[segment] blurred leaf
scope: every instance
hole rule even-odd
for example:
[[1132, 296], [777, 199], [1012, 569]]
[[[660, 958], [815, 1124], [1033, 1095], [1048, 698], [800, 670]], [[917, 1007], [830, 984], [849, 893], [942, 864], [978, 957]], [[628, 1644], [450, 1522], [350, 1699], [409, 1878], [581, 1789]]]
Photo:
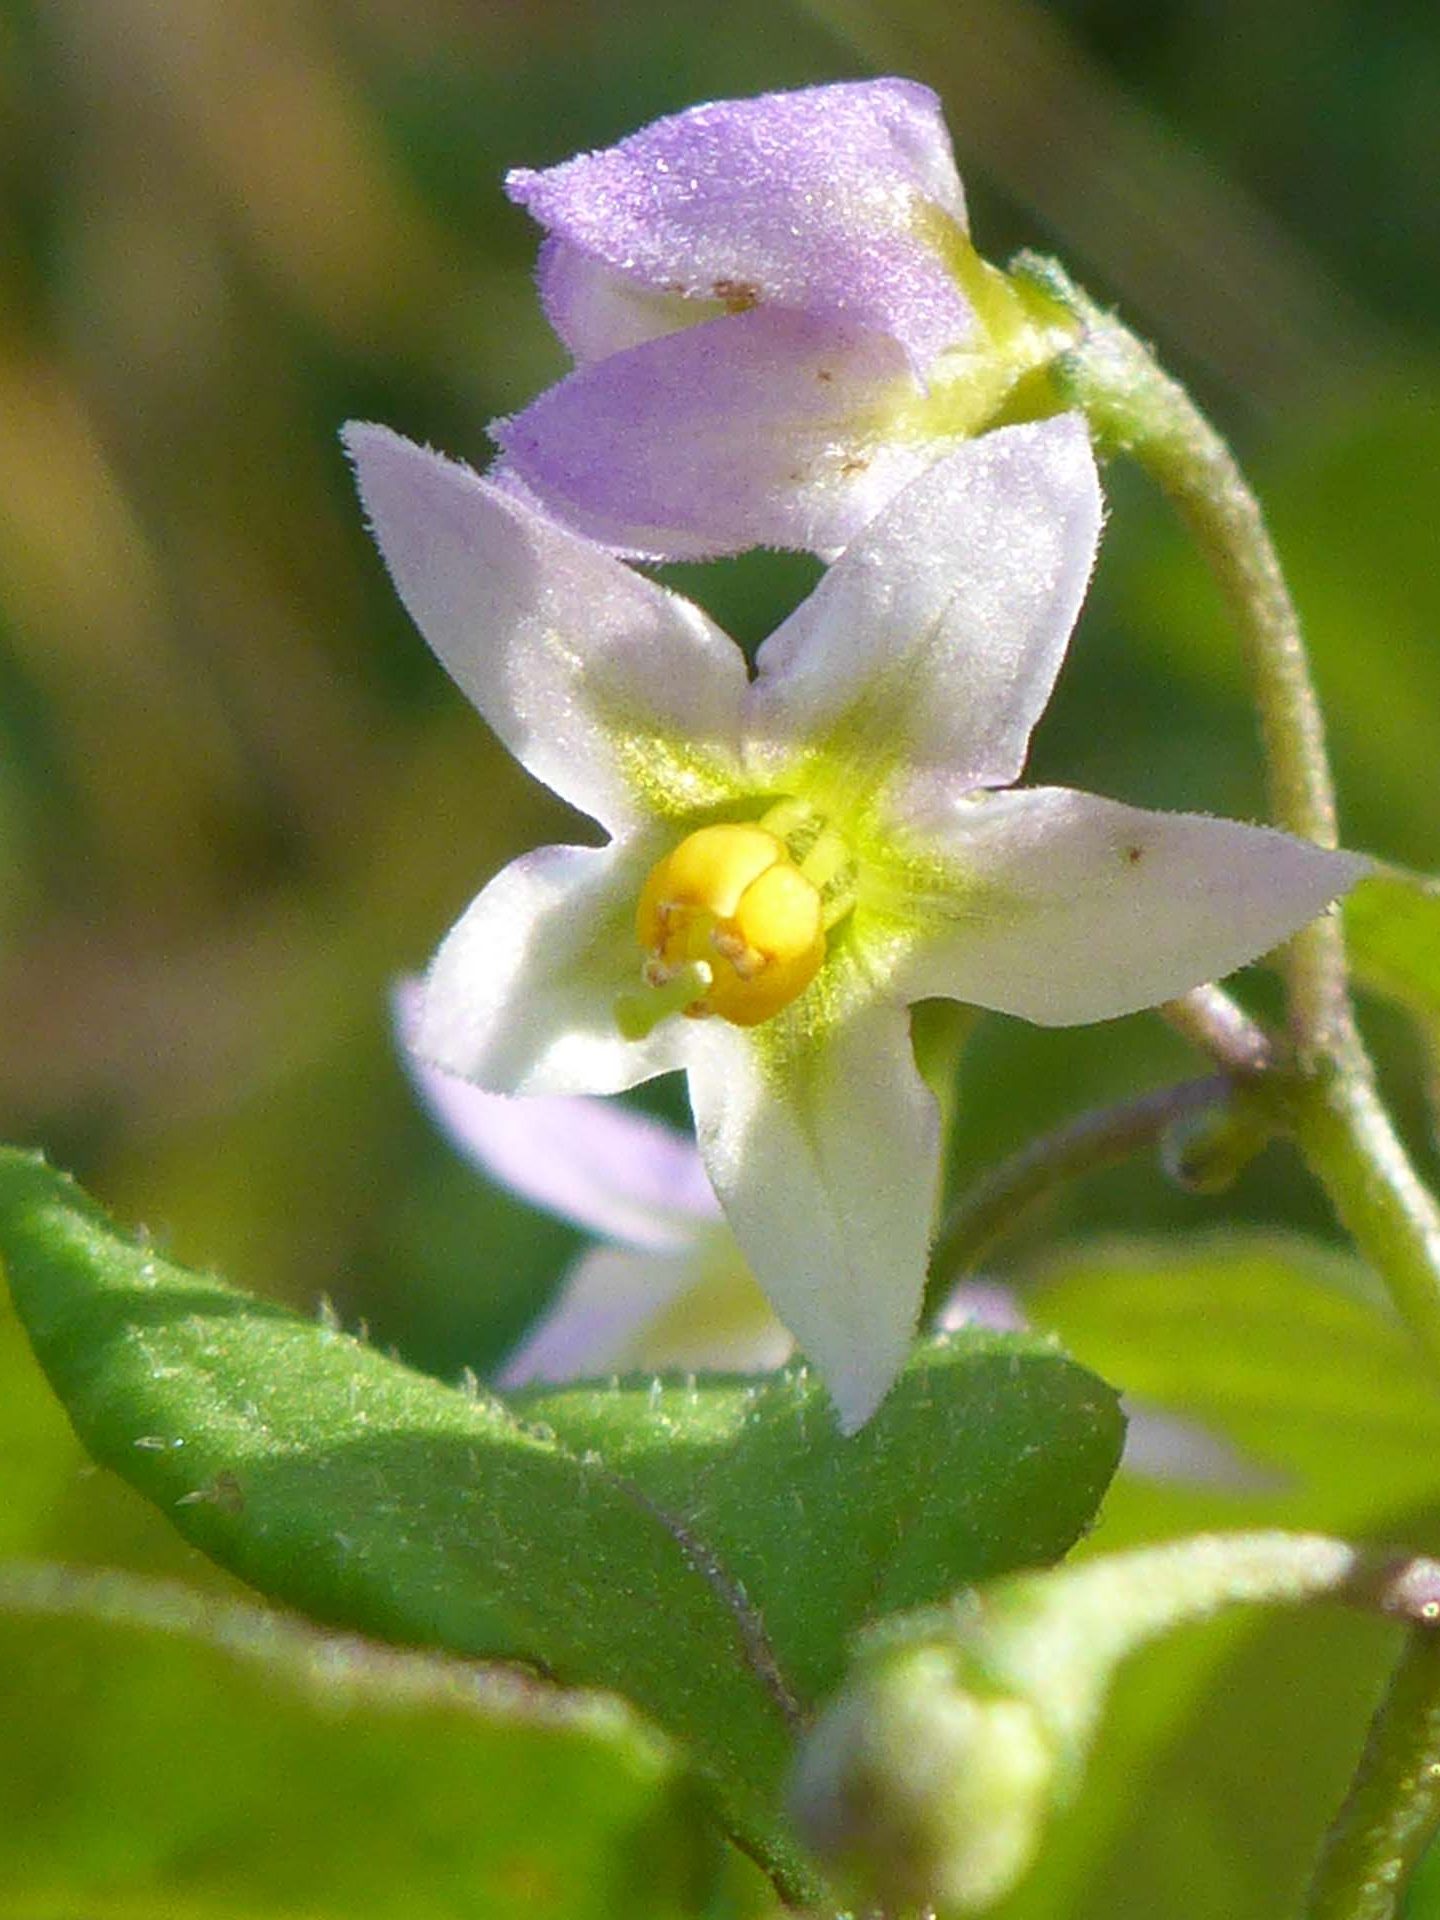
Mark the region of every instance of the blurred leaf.
[[921, 1348], [873, 1420], [849, 1440], [839, 1435], [823, 1389], [803, 1366], [764, 1381], [559, 1388], [524, 1397], [524, 1411], [578, 1452], [591, 1448], [702, 1541], [743, 1588], [791, 1685], [806, 1705], [824, 1696], [843, 1675], [847, 1642], [861, 1626], [888, 1613], [934, 1601], [978, 1580], [1059, 1559], [1089, 1525], [1118, 1461], [1124, 1426], [1112, 1390], [1041, 1340], [971, 1329]]
[[1040, 1322], [1059, 1331], [1068, 1346], [1140, 1402], [1193, 1418], [1235, 1444], [1256, 1470], [1247, 1476], [1243, 1458], [1232, 1484], [1196, 1487], [1196, 1524], [1262, 1522], [1373, 1534], [1393, 1517], [1440, 1501], [1440, 1406], [1432, 1371], [1408, 1332], [1375, 1297], [1373, 1283], [1358, 1262], [1296, 1236], [1244, 1235], [1195, 1243], [1125, 1242], [1062, 1254], [1038, 1266], [1031, 1306]]
[[[1066, 1251], [1036, 1264], [1027, 1309], [1134, 1398], [1133, 1414], [1155, 1409], [1192, 1419], [1239, 1450], [1233, 1475], [1193, 1474], [1179, 1455], [1167, 1480], [1123, 1472], [1107, 1499], [1100, 1526], [1082, 1551], [1103, 1551], [1214, 1527], [1272, 1524], [1366, 1536], [1434, 1550], [1440, 1543], [1440, 1408], [1427, 1364], [1357, 1261], [1296, 1235], [1235, 1234], [1187, 1242], [1129, 1240]], [[1266, 1920], [1290, 1910], [1363, 1737], [1394, 1635], [1380, 1626], [1321, 1614], [1266, 1623], [1258, 1617], [1221, 1620], [1148, 1650], [1123, 1671], [1077, 1801], [1055, 1824], [1036, 1872], [994, 1920], [1099, 1920], [1099, 1915], [1224, 1912], [1227, 1920]]]
[[1440, 880], [1386, 866], [1365, 879], [1345, 902], [1345, 923], [1354, 971], [1363, 985], [1402, 1006], [1419, 1025], [1430, 1060], [1429, 1079], [1432, 1109], [1440, 1119]]
[[1401, 1907], [1402, 1920], [1436, 1920], [1440, 1915], [1440, 1846], [1432, 1846], [1417, 1870]]
[[0, 1569], [0, 1873], [9, 1914], [196, 1920], [243, 1915], [451, 1920], [524, 1912], [528, 1920], [675, 1920], [695, 1912], [713, 1857], [681, 1770], [667, 1745], [614, 1700], [563, 1693], [525, 1676], [329, 1636], [249, 1606], [210, 1603], [168, 1585], [40, 1567]]
[[[1190, 1631], [1141, 1655], [1119, 1678], [1088, 1778], [1062, 1829], [1054, 1829], [1030, 1886], [992, 1920], [1117, 1920], [1117, 1916], [1175, 1915], [1175, 1920], [1273, 1920], [1298, 1914], [1323, 1833], [1339, 1806], [1400, 1636], [1392, 1624], [1320, 1609], [1285, 1615], [1248, 1614]], [[1068, 1850], [1071, 1877], [1061, 1880]]]

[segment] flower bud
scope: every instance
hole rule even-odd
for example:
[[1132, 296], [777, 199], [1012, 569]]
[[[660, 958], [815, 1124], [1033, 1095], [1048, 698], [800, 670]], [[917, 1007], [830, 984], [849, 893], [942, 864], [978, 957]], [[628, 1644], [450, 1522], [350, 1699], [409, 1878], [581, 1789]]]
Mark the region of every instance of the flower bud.
[[792, 1812], [808, 1841], [862, 1896], [888, 1909], [933, 1906], [947, 1913], [981, 1912], [1013, 1888], [1033, 1860], [1052, 1801], [1057, 1771], [1057, 1746], [1030, 1702], [1017, 1695], [984, 1691], [955, 1649], [929, 1645], [906, 1650], [862, 1671], [824, 1714], [800, 1754], [791, 1792]]
[[1273, 1136], [1274, 1123], [1259, 1111], [1256, 1104], [1238, 1093], [1221, 1105], [1179, 1117], [1166, 1130], [1160, 1145], [1161, 1162], [1167, 1176], [1186, 1191], [1197, 1194], [1216, 1194], [1226, 1191]]

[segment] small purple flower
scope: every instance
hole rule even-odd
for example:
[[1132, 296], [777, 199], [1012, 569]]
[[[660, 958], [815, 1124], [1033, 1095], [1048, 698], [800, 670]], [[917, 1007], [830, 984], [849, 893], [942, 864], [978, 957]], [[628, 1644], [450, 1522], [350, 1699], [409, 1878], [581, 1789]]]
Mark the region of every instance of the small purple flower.
[[763, 544], [835, 553], [906, 483], [953, 445], [988, 424], [1020, 378], [1055, 352], [1056, 320], [973, 254], [962, 189], [935, 94], [917, 83], [885, 78], [703, 105], [658, 121], [610, 148], [540, 171], [512, 172], [507, 190], [546, 230], [538, 274], [546, 314], [577, 362], [575, 372], [493, 432], [514, 482], [570, 527], [632, 554], [695, 559]]

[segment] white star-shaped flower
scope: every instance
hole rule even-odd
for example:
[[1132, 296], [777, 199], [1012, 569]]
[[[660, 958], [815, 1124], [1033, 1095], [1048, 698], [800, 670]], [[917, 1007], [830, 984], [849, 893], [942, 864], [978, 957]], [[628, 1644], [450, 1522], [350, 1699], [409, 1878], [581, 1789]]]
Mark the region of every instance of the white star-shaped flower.
[[867, 1419], [902, 1366], [922, 1297], [941, 1147], [937, 1108], [913, 1061], [909, 1007], [945, 996], [1057, 1026], [1100, 1020], [1160, 1002], [1255, 958], [1313, 916], [1360, 875], [1365, 862], [1254, 825], [1144, 810], [1063, 789], [1011, 789], [1064, 655], [1094, 559], [1102, 512], [1085, 424], [1067, 416], [970, 441], [900, 493], [761, 649], [752, 680], [739, 648], [694, 607], [469, 470], [371, 425], [347, 433], [366, 510], [402, 600], [447, 669], [521, 763], [610, 833], [606, 847], [547, 847], [516, 860], [487, 886], [443, 944], [428, 977], [416, 1044], [424, 1058], [491, 1091], [513, 1094], [616, 1093], [666, 1071], [686, 1070], [704, 1165], [741, 1248], [781, 1318], [824, 1375], [847, 1429]]

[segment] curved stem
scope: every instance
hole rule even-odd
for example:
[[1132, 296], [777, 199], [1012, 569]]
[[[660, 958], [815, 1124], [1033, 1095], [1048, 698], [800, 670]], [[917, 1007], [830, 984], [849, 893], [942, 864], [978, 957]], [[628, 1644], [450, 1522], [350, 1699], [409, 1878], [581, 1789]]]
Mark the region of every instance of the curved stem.
[[1305, 1910], [1306, 1920], [1392, 1920], [1413, 1870], [1440, 1828], [1440, 1637], [1431, 1627], [1414, 1630], [1371, 1728], [1357, 1776], [1325, 1842]]
[[[1058, 388], [1085, 411], [1101, 443], [1131, 454], [1165, 491], [1194, 534], [1231, 606], [1241, 635], [1261, 717], [1275, 817], [1289, 831], [1331, 847], [1336, 841], [1335, 803], [1321, 717], [1295, 609], [1260, 508], [1228, 448], [1181, 387], [1163, 372], [1146, 346], [1081, 292], [1054, 263], [1026, 258], [1016, 265], [1083, 321], [1082, 339], [1053, 369]], [[1398, 1307], [1436, 1364], [1440, 1367], [1440, 1207], [1415, 1172], [1379, 1096], [1350, 1001], [1341, 921], [1332, 913], [1301, 929], [1285, 948], [1290, 1028], [1298, 1070], [1288, 1105], [1297, 1142], [1362, 1254], [1385, 1280]]]
[[1276, 1063], [1276, 1047], [1270, 1035], [1219, 986], [1207, 983], [1161, 1006], [1159, 1012], [1171, 1027], [1213, 1060], [1217, 1066], [1238, 1079], [1259, 1076]]
[[1039, 1137], [985, 1173], [957, 1201], [942, 1224], [932, 1251], [925, 1309], [927, 1319], [938, 1310], [952, 1286], [970, 1270], [990, 1245], [1035, 1201], [1063, 1182], [1123, 1161], [1135, 1153], [1158, 1142], [1173, 1122], [1225, 1101], [1233, 1085], [1227, 1075], [1218, 1074], [1160, 1088], [1111, 1107], [1091, 1110]]
[[1440, 1365], [1440, 1208], [1414, 1169], [1377, 1092], [1367, 1062], [1363, 1071], [1323, 1070], [1300, 1083], [1293, 1096], [1292, 1126], [1303, 1155], [1323, 1183], [1339, 1217], [1360, 1250], [1386, 1284], [1396, 1307], [1433, 1359]]
[[[1131, 454], [1166, 493], [1195, 536], [1230, 606], [1240, 633], [1261, 722], [1274, 819], [1289, 832], [1331, 848], [1338, 843], [1336, 798], [1325, 745], [1324, 723], [1295, 607], [1259, 505], [1228, 447], [1181, 386], [1166, 374], [1140, 340], [1073, 288], [1070, 293], [1086, 325], [1086, 336], [1068, 362], [1067, 375], [1097, 434], [1113, 449]], [[1343, 939], [1338, 921], [1322, 917], [1293, 937], [1285, 951], [1293, 1036], [1301, 1058], [1331, 1051], [1350, 1024]]]

